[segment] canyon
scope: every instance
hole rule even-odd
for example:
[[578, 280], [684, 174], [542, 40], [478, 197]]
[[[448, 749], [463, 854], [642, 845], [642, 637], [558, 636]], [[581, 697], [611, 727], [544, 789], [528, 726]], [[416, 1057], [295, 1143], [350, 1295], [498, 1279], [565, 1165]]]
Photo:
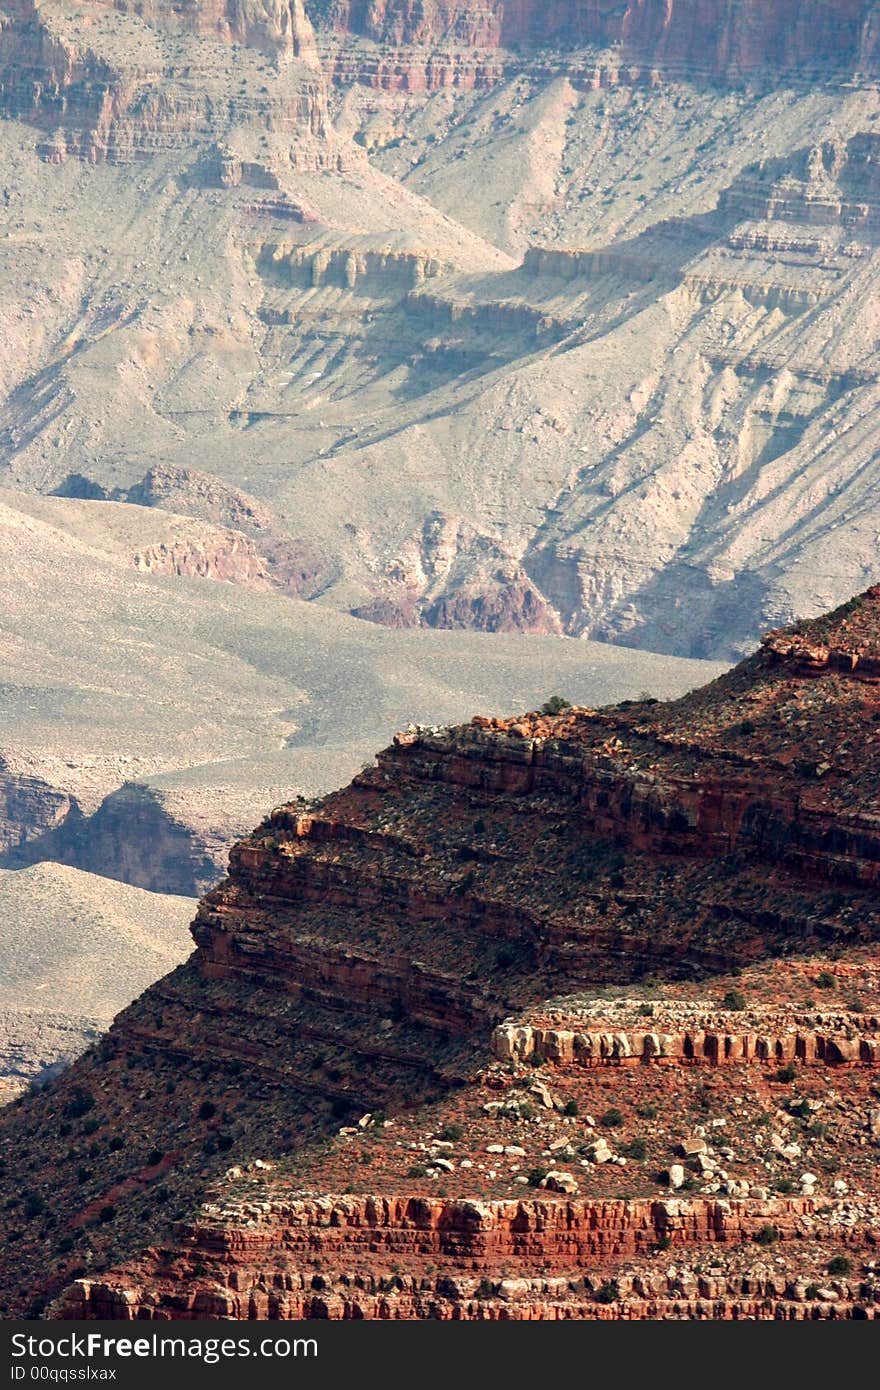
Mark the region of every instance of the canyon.
[[876, 463], [880, 7], [868, 0], [533, 4], [532, 0], [199, 0], [196, 4], [11, 0], [0, 19], [0, 603], [0, 890], [9, 914], [0, 1018], [1, 1315], [57, 1318], [876, 1319], [880, 1233], [880, 980], [876, 966], [880, 640]]
[[[827, 610], [875, 578], [876, 22], [873, 6], [629, 5], [393, 4], [77, 5], [14, 3], [0, 31], [0, 141], [6, 172], [0, 196], [0, 468], [4, 557], [11, 606], [31, 610], [35, 583], [63, 613], [67, 595], [45, 578], [60, 558], [103, 577], [106, 561], [178, 587], [183, 611], [224, 635], [195, 664], [195, 690], [224, 685], [246, 605], [305, 637], [298, 649], [326, 699], [339, 687], [305, 655], [335, 632], [327, 672], [349, 670], [352, 645], [398, 653], [408, 632], [426, 673], [453, 651], [442, 631], [519, 642], [522, 663], [547, 670], [545, 639], [600, 642], [633, 662], [632, 682], [612, 688], [574, 687], [562, 646], [544, 687], [452, 679], [454, 708], [419, 674], [355, 745], [362, 760], [406, 719], [460, 720], [478, 708], [515, 709], [560, 689], [586, 704], [640, 692], [681, 693], [635, 671], [649, 652], [726, 664], [753, 650], [763, 629]], [[325, 792], [356, 770], [339, 721], [319, 763], [292, 727], [300, 695], [257, 674], [272, 710], [231, 734], [219, 695], [194, 739], [161, 729], [148, 700], [149, 739], [139, 736], [133, 695], [124, 717], [95, 672], [88, 739], [61, 728], [58, 659], [13, 662], [14, 712], [0, 733], [0, 844], [9, 866], [51, 858], [164, 892], [201, 893], [223, 870], [229, 844], [290, 791]], [[128, 663], [150, 690], [161, 665], [150, 642], [125, 622]], [[64, 638], [77, 671], [94, 638], [87, 583], [74, 581], [87, 615]], [[171, 623], [171, 602], [132, 585], [124, 602]], [[66, 718], [84, 726], [82, 693], [65, 699]], [[303, 753], [293, 770], [284, 750], [293, 737]], [[156, 852], [135, 845], [145, 825]]]
[[[717, 0], [642, 0], [628, 4], [605, 3], [601, 0], [576, 0], [570, 3], [539, 4], [534, 0], [435, 0], [430, 3], [353, 3], [349, 0], [320, 0], [309, 7], [325, 45], [340, 44], [342, 69], [378, 86], [418, 91], [448, 86], [488, 86], [513, 66], [576, 72], [597, 81], [713, 80], [733, 83], [756, 77], [776, 82], [782, 77], [802, 83], [857, 76], [869, 80], [877, 77], [878, 8], [867, 0], [837, 0], [833, 3], [749, 2], [732, 5]], [[359, 46], [365, 39], [370, 44], [366, 62]]]
[[851, 0], [819, 6], [421, 4], [140, 7], [91, 3], [72, 10], [20, 0], [0, 35], [0, 82], [7, 158], [4, 389], [0, 420], [3, 480], [12, 489], [181, 510], [207, 524], [225, 510], [246, 533], [224, 557], [167, 551], [141, 559], [168, 572], [268, 582], [323, 606], [387, 625], [584, 636], [677, 655], [732, 661], [748, 651], [766, 626], [823, 611], [872, 580], [876, 511], [870, 483], [874, 402], [876, 6]]
[[410, 726], [341, 792], [280, 806], [231, 851], [228, 876], [202, 900], [193, 924], [194, 956], [145, 992], [76, 1064], [0, 1114], [3, 1172], [33, 1175], [4, 1209], [3, 1311], [68, 1318], [557, 1317], [874, 1318], [880, 1209], [874, 1153], [879, 1131], [880, 981], [876, 964], [878, 829], [873, 809], [880, 658], [880, 588], [823, 618], [771, 633], [754, 657], [675, 702], [639, 699], [596, 710], [553, 702], [546, 711], [446, 728]]
[[[871, 474], [874, 371], [873, 6], [842, 4], [791, 14], [789, 7], [655, 7], [459, 5], [164, 7], [30, 5], [11, 5], [0, 39], [4, 155], [0, 452], [3, 484], [19, 493], [106, 502], [106, 531], [129, 524], [122, 503], [190, 517], [199, 527], [164, 518], [133, 562], [173, 577], [203, 576], [281, 592], [385, 625], [597, 638], [631, 647], [729, 661], [750, 650], [764, 626], [824, 610], [871, 580], [875, 534]], [[392, 89], [371, 77], [371, 56], [392, 44], [403, 68], [451, 43], [495, 65], [480, 88]], [[638, 50], [650, 51], [651, 81], [583, 82], [578, 57], [592, 45], [628, 71]], [[827, 69], [824, 81], [794, 79], [806, 32]], [[707, 70], [682, 68], [686, 33], [711, 57]], [[745, 88], [732, 71], [751, 72], [758, 49], [767, 57], [765, 81]], [[344, 72], [331, 56], [341, 43], [351, 62]]]

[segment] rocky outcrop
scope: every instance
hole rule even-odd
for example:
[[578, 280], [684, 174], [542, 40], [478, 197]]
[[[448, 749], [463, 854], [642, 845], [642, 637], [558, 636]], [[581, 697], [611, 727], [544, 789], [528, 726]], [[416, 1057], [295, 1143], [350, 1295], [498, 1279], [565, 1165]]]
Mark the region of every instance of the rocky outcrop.
[[[848, 1019], [744, 1013], [735, 993], [702, 1024], [641, 1004], [642, 1028], [616, 1010], [546, 1005], [601, 982], [688, 981], [777, 956], [869, 947], [877, 935], [874, 685], [830, 671], [808, 676], [765, 651], [704, 689], [666, 706], [647, 700], [597, 712], [554, 704], [514, 722], [479, 718], [461, 729], [409, 728], [345, 789], [316, 804], [281, 805], [230, 853], [228, 877], [201, 902], [193, 927], [196, 954], [122, 1014], [100, 1047], [0, 1122], [0, 1156], [17, 1171], [35, 1171], [50, 1216], [23, 1229], [3, 1288], [4, 1311], [57, 1298], [62, 1316], [316, 1316], [326, 1290], [335, 1315], [383, 1316], [374, 1285], [351, 1284], [400, 1252], [421, 1280], [426, 1259], [445, 1262], [456, 1279], [480, 1261], [488, 1284], [466, 1315], [489, 1316], [497, 1295], [509, 1316], [541, 1316], [535, 1261], [570, 1281], [597, 1269], [604, 1283], [564, 1291], [560, 1309], [622, 1302], [601, 1289], [611, 1277], [652, 1276], [648, 1246], [678, 1244], [748, 1251], [717, 1278], [752, 1277], [755, 1243], [808, 1251], [817, 1274], [841, 1241], [858, 1253], [877, 1239], [871, 1158], [878, 1007], [850, 1002]], [[880, 651], [880, 589], [792, 636]], [[76, 1284], [74, 1254], [54, 1249], [56, 1223], [70, 1229], [114, 1272]], [[851, 1155], [825, 1206], [809, 1205], [837, 1167], [786, 1175], [827, 1143]], [[88, 1136], [70, 1128], [86, 1115], [102, 1159], [75, 1182], [68, 1153]], [[599, 1109], [626, 1093], [627, 1114], [654, 1117], [655, 1129], [613, 1149], [624, 1110]], [[399, 1316], [425, 1317], [441, 1291], [433, 1275], [399, 1302]], [[789, 1295], [785, 1269], [770, 1301], [786, 1316], [814, 1316], [815, 1297]], [[272, 1173], [256, 1151], [283, 1165], [253, 1202], [231, 1190], [248, 1164], [258, 1186]], [[541, 1186], [541, 1200], [492, 1206], [499, 1183]], [[719, 1284], [720, 1316], [738, 1316], [750, 1286]], [[372, 1162], [385, 1190], [373, 1199], [351, 1189]], [[169, 1217], [195, 1213], [177, 1232], [149, 1193], [160, 1175]], [[660, 1201], [659, 1184], [719, 1200]], [[820, 1095], [773, 1091], [820, 1076]], [[527, 1282], [504, 1293], [508, 1256]], [[837, 1294], [841, 1308], [871, 1306], [871, 1295]], [[207, 1179], [224, 1188], [197, 1216]], [[305, 1263], [326, 1248], [332, 1277]], [[876, 989], [870, 966], [854, 964], [863, 988]], [[684, 1314], [701, 1317], [699, 1296], [686, 1293]], [[665, 1172], [629, 1170], [650, 1154]], [[640, 1202], [624, 1203], [620, 1185], [634, 1181]], [[694, 1170], [668, 1163], [676, 1144]], [[806, 751], [830, 760], [821, 777]], [[797, 710], [796, 761], [787, 760]], [[768, 1194], [768, 1173], [787, 1184]], [[727, 1170], [750, 1161], [747, 1179]]]
[[133, 557], [133, 563], [136, 569], [157, 575], [211, 579], [265, 589], [271, 585], [266, 563], [250, 539], [234, 533], [228, 533], [215, 538], [185, 540], [175, 543], [160, 542], [137, 551]]
[[226, 844], [223, 835], [211, 837], [176, 817], [155, 788], [128, 782], [107, 796], [90, 816], [83, 816], [78, 807], [44, 828], [31, 824], [30, 836], [5, 857], [4, 862], [17, 867], [48, 860], [112, 878], [147, 890], [186, 896], [203, 892], [222, 875], [226, 862]]
[[180, 556], [166, 552], [147, 556], [143, 567], [162, 573], [192, 573], [241, 582], [273, 585], [307, 599], [315, 597], [328, 583], [334, 569], [314, 546], [289, 534], [268, 507], [247, 493], [209, 473], [161, 464], [153, 466], [139, 483], [126, 490], [124, 499], [137, 505], [158, 507], [232, 530], [228, 546], [219, 545], [215, 554], [187, 552]]
[[0, 857], [12, 861], [28, 840], [37, 839], [59, 826], [74, 810], [76, 803], [68, 793], [43, 781], [39, 778], [12, 772], [0, 756]]
[[660, 1064], [735, 1066], [745, 1063], [782, 1064], [796, 1060], [805, 1065], [880, 1067], [880, 1019], [868, 1020], [873, 1032], [867, 1036], [852, 1035], [851, 1030], [833, 1035], [802, 1030], [774, 1037], [751, 1032], [716, 1032], [700, 1029], [677, 1034], [655, 1032], [630, 1033], [622, 1031], [594, 1033], [515, 1023], [500, 1025], [493, 1034], [492, 1045], [495, 1057], [554, 1062], [557, 1066], [583, 1066]]
[[[168, 150], [208, 144], [238, 128], [267, 130], [299, 146], [297, 162], [315, 167], [328, 153], [320, 148], [329, 133], [322, 78], [317, 64], [312, 30], [300, 0], [195, 6], [180, 10], [164, 4], [110, 6], [96, 0], [69, 15], [62, 7], [36, 6], [29, 0], [15, 0], [0, 31], [0, 112], [33, 123], [45, 131], [40, 153], [51, 164], [73, 155], [90, 162], [126, 163]], [[252, 97], [242, 94], [218, 52], [218, 45], [240, 44], [240, 68], [252, 67]], [[269, 81], [256, 82], [256, 69], [266, 53], [281, 63]]]
[[[816, 1203], [807, 1200], [754, 1203], [676, 1199], [605, 1203], [522, 1200], [508, 1203], [404, 1197], [327, 1196], [318, 1201], [227, 1203], [206, 1208], [203, 1223], [180, 1228], [180, 1247], [160, 1252], [146, 1282], [136, 1266], [111, 1280], [79, 1279], [52, 1308], [52, 1317], [78, 1319], [304, 1318], [443, 1319], [652, 1318], [676, 1308], [678, 1316], [792, 1318], [816, 1317], [816, 1305], [832, 1300], [836, 1317], [879, 1316], [873, 1290], [839, 1284], [827, 1298], [807, 1297], [806, 1283], [785, 1272], [736, 1278], [653, 1270], [616, 1279], [613, 1299], [603, 1293], [609, 1284], [595, 1271], [610, 1259], [646, 1256], [654, 1249], [674, 1246], [676, 1262], [686, 1260], [691, 1248], [748, 1245], [771, 1219], [781, 1247], [812, 1235]], [[400, 1272], [395, 1278], [371, 1272], [390, 1263]], [[411, 1273], [430, 1266], [432, 1274]], [[541, 1277], [528, 1272], [540, 1265]]]
[[398, 292], [402, 295], [449, 269], [440, 257], [428, 251], [371, 250], [367, 248], [327, 245], [279, 243], [262, 246], [260, 254], [260, 267], [276, 279], [280, 277], [288, 284], [302, 288], [332, 286], [369, 294], [378, 290], [382, 294]]
[[[733, 6], [718, 0], [644, 0], [626, 6], [598, 0], [539, 4], [534, 0], [436, 0], [428, 4], [391, 0], [366, 5], [352, 0], [314, 0], [309, 9], [318, 28], [322, 49], [331, 54], [339, 77], [393, 90], [421, 91], [487, 85], [524, 60], [556, 70], [574, 72], [594, 82], [651, 81], [664, 77], [733, 82], [771, 75], [798, 82], [829, 78], [874, 80], [877, 69], [877, 13], [872, 0], [815, 0], [794, 6], [782, 0], [767, 5], [755, 0]], [[370, 41], [359, 54], [357, 40]], [[597, 61], [596, 50], [606, 50]]]

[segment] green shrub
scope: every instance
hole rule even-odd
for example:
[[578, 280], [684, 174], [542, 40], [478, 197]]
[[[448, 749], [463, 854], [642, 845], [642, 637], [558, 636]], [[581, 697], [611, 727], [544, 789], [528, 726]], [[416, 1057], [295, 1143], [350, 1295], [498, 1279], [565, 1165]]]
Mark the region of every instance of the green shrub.
[[647, 1156], [647, 1146], [645, 1141], [639, 1137], [620, 1147], [620, 1151], [621, 1155], [637, 1161], [643, 1161]]
[[463, 1137], [464, 1131], [462, 1125], [458, 1123], [448, 1123], [443, 1128], [440, 1136], [442, 1141], [459, 1142]]
[[779, 1234], [775, 1226], [766, 1223], [755, 1235], [755, 1241], [759, 1244], [764, 1245], [768, 1245], [772, 1244], [778, 1240]]
[[623, 1125], [625, 1121], [625, 1117], [621, 1111], [615, 1107], [611, 1107], [602, 1114], [599, 1120], [600, 1125], [605, 1128], [617, 1128]]
[[796, 1078], [797, 1074], [797, 1070], [793, 1062], [790, 1062], [784, 1066], [778, 1069], [775, 1074], [775, 1080], [781, 1083], [791, 1084]]
[[164, 1151], [154, 1148], [147, 1154], [146, 1163], [146, 1167], [154, 1167], [164, 1160]]
[[836, 978], [830, 971], [824, 970], [815, 978], [815, 983], [819, 988], [828, 989], [833, 989], [836, 985]]
[[571, 708], [571, 703], [564, 698], [558, 695], [552, 695], [541, 707], [539, 712], [544, 715], [553, 716], [559, 715], [566, 710]]
[[211, 1100], [206, 1100], [201, 1103], [198, 1112], [198, 1117], [202, 1120], [206, 1121], [212, 1119], [217, 1114], [217, 1107]]
[[829, 1274], [835, 1276], [844, 1276], [849, 1275], [852, 1271], [852, 1261], [846, 1256], [841, 1254], [833, 1257], [829, 1262], [827, 1268]]
[[24, 1214], [26, 1218], [32, 1219], [42, 1214], [45, 1210], [45, 1201], [40, 1195], [34, 1192], [30, 1192], [25, 1195], [24, 1204]]
[[546, 1171], [542, 1168], [533, 1168], [528, 1175], [528, 1185], [536, 1188], [540, 1187], [546, 1176]]
[[94, 1096], [89, 1092], [81, 1088], [77, 1088], [72, 1097], [65, 1107], [65, 1116], [70, 1119], [80, 1118], [86, 1114], [94, 1107], [95, 1101]]
[[102, 1207], [99, 1212], [98, 1219], [101, 1224], [106, 1224], [113, 1221], [116, 1217], [117, 1213], [115, 1206], [109, 1204]]
[[619, 1300], [620, 1296], [619, 1284], [617, 1280], [612, 1279], [604, 1281], [595, 1295], [596, 1302], [603, 1304], [609, 1304]]
[[732, 989], [726, 992], [723, 998], [722, 1003], [725, 1009], [732, 1011], [743, 1011], [746, 1007], [746, 999], [744, 995], [740, 990]]
[[421, 1179], [427, 1177], [427, 1169], [425, 1165], [420, 1163], [412, 1165], [408, 1170], [407, 1177], [415, 1179]]
[[579, 1113], [579, 1107], [578, 1103], [575, 1099], [571, 1099], [566, 1102], [563, 1112], [564, 1115], [570, 1117], [576, 1117]]

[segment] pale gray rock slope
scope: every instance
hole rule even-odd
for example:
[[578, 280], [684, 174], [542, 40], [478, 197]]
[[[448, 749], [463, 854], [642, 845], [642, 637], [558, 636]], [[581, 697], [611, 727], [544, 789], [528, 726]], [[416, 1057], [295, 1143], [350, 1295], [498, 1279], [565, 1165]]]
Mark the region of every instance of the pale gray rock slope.
[[[498, 70], [495, 87], [423, 94], [372, 89], [350, 65], [332, 86], [326, 33], [316, 49], [304, 8], [170, 11], [160, 3], [127, 15], [91, 0], [74, 12], [52, 2], [0, 34], [0, 64], [18, 75], [4, 95], [0, 380], [0, 471], [18, 489], [142, 500], [215, 523], [235, 513], [253, 548], [253, 574], [326, 607], [391, 624], [564, 634], [729, 661], [748, 649], [767, 625], [826, 609], [876, 577], [877, 92], [872, 81], [716, 89], [684, 81], [594, 89], [559, 66]], [[26, 36], [42, 27], [70, 60], [55, 76], [72, 87], [64, 120], [23, 79], [36, 58]], [[116, 97], [96, 115], [73, 78], [78, 66], [101, 73]]]
[[17, 871], [0, 871], [0, 1100], [68, 1063], [107, 1027], [115, 1014], [160, 976], [182, 962], [193, 948], [188, 926], [195, 912], [195, 899], [150, 893], [60, 864], [42, 863]]
[[204, 555], [218, 528], [145, 507], [4, 492], [0, 496], [0, 628], [4, 682], [0, 718], [0, 863], [20, 865], [35, 859], [57, 859], [147, 888], [187, 894], [200, 891], [224, 873], [227, 847], [281, 800], [324, 792], [344, 782], [409, 721], [456, 722], [485, 709], [511, 713], [535, 707], [554, 693], [594, 705], [649, 692], [659, 697], [680, 693], [721, 671], [719, 665], [556, 637], [389, 630], [255, 584], [139, 570], [130, 557], [156, 547], [157, 537], [173, 536], [182, 554]]

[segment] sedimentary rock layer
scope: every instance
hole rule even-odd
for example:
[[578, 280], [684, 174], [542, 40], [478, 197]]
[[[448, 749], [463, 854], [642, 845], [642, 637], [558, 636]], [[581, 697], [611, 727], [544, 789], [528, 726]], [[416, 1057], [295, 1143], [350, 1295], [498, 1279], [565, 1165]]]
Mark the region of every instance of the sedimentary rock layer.
[[[878, 589], [827, 619], [773, 636], [756, 658], [682, 701], [536, 713], [511, 722], [479, 718], [461, 729], [410, 729], [396, 737], [374, 766], [319, 804], [277, 807], [230, 855], [229, 877], [203, 900], [192, 928], [198, 950], [186, 965], [156, 985], [122, 1015], [101, 1046], [0, 1123], [0, 1155], [15, 1170], [39, 1172], [33, 1207], [40, 1219], [18, 1227], [16, 1254], [5, 1275], [4, 1307], [19, 1310], [75, 1281], [75, 1255], [55, 1248], [55, 1222], [98, 1246], [115, 1271], [57, 1306], [79, 1312], [153, 1308], [159, 1317], [218, 1311], [217, 1289], [178, 1253], [213, 1241], [226, 1262], [222, 1285], [246, 1289], [248, 1310], [269, 1308], [264, 1292], [267, 1250], [292, 1253], [278, 1316], [317, 1312], [303, 1283], [294, 1238], [279, 1234], [325, 1208], [299, 1202], [296, 1188], [333, 1193], [345, 1155], [334, 1146], [368, 1127], [379, 1146], [361, 1158], [394, 1185], [373, 1237], [384, 1251], [409, 1231], [406, 1149], [378, 1118], [468, 1096], [489, 1136], [474, 1132], [474, 1150], [523, 1181], [528, 1143], [537, 1157], [617, 1172], [626, 1155], [600, 1145], [592, 1114], [585, 1121], [588, 1144], [546, 1130], [546, 1121], [517, 1135], [517, 1143], [485, 1139], [492, 1135], [492, 1125], [533, 1124], [514, 1088], [531, 1085], [537, 1062], [558, 1072], [559, 1086], [582, 1089], [569, 1105], [545, 1082], [535, 1103], [573, 1124], [591, 1088], [634, 1088], [632, 1101], [660, 1076], [689, 1106], [730, 1040], [729, 1065], [715, 1067], [730, 1115], [744, 1106], [743, 1090], [789, 1085], [793, 1077], [845, 1077], [856, 1138], [852, 1183], [862, 1185], [876, 1126], [868, 1095], [877, 1057], [877, 1008], [851, 1002], [848, 1015], [729, 1012], [745, 1007], [735, 995], [697, 1024], [642, 1006], [653, 1022], [568, 1021], [579, 1010], [545, 1003], [596, 983], [709, 976], [773, 956], [876, 939], [877, 828], [872, 821], [878, 684], [870, 673], [878, 650]], [[685, 1150], [698, 1156], [711, 1192], [748, 1194], [750, 1206], [680, 1208], [692, 1242], [720, 1220], [723, 1239], [746, 1245], [777, 1217], [772, 1240], [795, 1239], [805, 1205], [762, 1206], [767, 1190], [720, 1167], [728, 1160], [702, 1139]], [[161, 1184], [169, 1217], [182, 1217], [209, 1180], [258, 1150], [287, 1168], [268, 1193], [270, 1226], [225, 1195], [212, 1234], [174, 1236], [150, 1193]], [[604, 1270], [642, 1250], [662, 1208], [553, 1208], [554, 1229], [594, 1231], [608, 1224], [611, 1244], [584, 1238]], [[426, 1258], [419, 1244], [467, 1219], [465, 1206], [426, 1206], [413, 1260]], [[112, 1291], [131, 1286], [130, 1260], [145, 1244], [167, 1250], [174, 1269], [166, 1286], [161, 1255], [146, 1255], [138, 1268], [149, 1290], [130, 1303]], [[100, 1160], [79, 1181], [65, 1156], [84, 1136], [99, 1133]], [[444, 1172], [463, 1182], [455, 1162], [418, 1140], [416, 1175]], [[578, 1195], [579, 1177], [546, 1164], [536, 1175], [558, 1197]], [[758, 1143], [793, 1162], [803, 1148], [779, 1133]], [[874, 1230], [873, 1207], [861, 1200], [853, 1217], [863, 1245]], [[464, 1191], [505, 1178], [482, 1161]], [[516, 1226], [516, 1209], [490, 1214], [492, 1231]], [[457, 1247], [465, 1267], [479, 1261], [479, 1248]], [[837, 1228], [816, 1227], [820, 1255]], [[426, 1315], [426, 1303], [401, 1304], [405, 1317]], [[577, 1065], [597, 1050], [608, 1066]], [[845, 671], [831, 653], [858, 656]], [[812, 1096], [796, 1109], [811, 1124]], [[802, 1180], [807, 1197], [818, 1181], [811, 1171]], [[814, 656], [806, 669], [797, 653], [805, 646]]]
[[[806, 1282], [783, 1274], [729, 1278], [654, 1270], [616, 1280], [616, 1298], [602, 1300], [600, 1268], [628, 1257], [646, 1257], [661, 1244], [680, 1263], [695, 1249], [748, 1245], [771, 1219], [782, 1246], [814, 1236], [816, 1202], [803, 1200], [755, 1202], [675, 1198], [633, 1202], [432, 1200], [425, 1197], [327, 1197], [320, 1200], [245, 1205], [238, 1219], [228, 1210], [221, 1219], [181, 1229], [179, 1248], [160, 1254], [146, 1284], [132, 1268], [127, 1282], [81, 1279], [53, 1309], [53, 1317], [80, 1319], [298, 1318], [580, 1319], [682, 1317], [801, 1319], [816, 1316], [816, 1299], [806, 1297]], [[872, 1293], [855, 1282], [832, 1293], [837, 1318], [876, 1317]], [[367, 1271], [388, 1265], [431, 1268], [430, 1276], [407, 1273], [388, 1279]], [[334, 1272], [324, 1275], [307, 1272], [312, 1267]], [[853, 1245], [864, 1234], [852, 1231]], [[529, 1274], [540, 1265], [542, 1278]]]
[[873, 0], [836, 0], [832, 3], [746, 0], [732, 5], [722, 0], [642, 0], [628, 6], [595, 0], [541, 4], [534, 0], [434, 0], [427, 4], [396, 0], [366, 4], [351, 0], [313, 0], [308, 7], [322, 38], [368, 39], [374, 47], [358, 52], [350, 47], [339, 52], [339, 72], [382, 87], [415, 91], [455, 85], [480, 86], [495, 80], [518, 59], [589, 71], [587, 50], [609, 50], [604, 60], [592, 66], [596, 80], [656, 80], [659, 76], [730, 81], [774, 73], [801, 81], [859, 76], [869, 81], [876, 75], [878, 56], [878, 13]]

